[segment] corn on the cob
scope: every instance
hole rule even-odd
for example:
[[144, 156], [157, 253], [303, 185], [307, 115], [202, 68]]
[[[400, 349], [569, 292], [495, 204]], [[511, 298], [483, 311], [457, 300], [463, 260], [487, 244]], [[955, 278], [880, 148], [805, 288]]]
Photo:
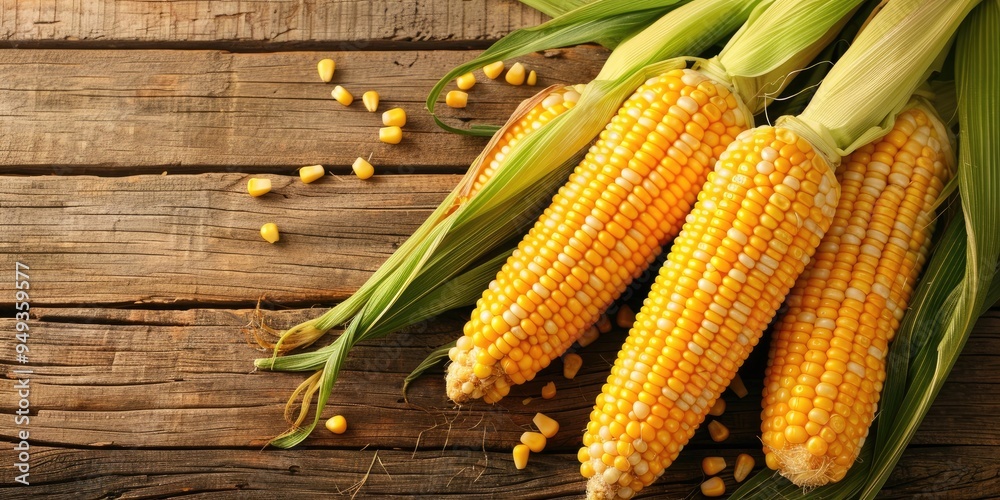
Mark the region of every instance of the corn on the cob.
[[842, 185], [842, 197], [832, 224], [812, 262], [788, 297], [789, 309], [775, 329], [763, 394], [762, 437], [767, 465], [800, 486], [811, 487], [841, 480], [859, 453], [876, 410], [884, 378], [887, 347], [898, 328], [928, 252], [933, 225], [933, 205], [949, 175], [948, 142], [937, 119], [917, 106], [899, 115], [891, 133], [846, 157], [837, 173]]
[[595, 322], [604, 310], [657, 255], [661, 246], [676, 234], [713, 162], [738, 133], [746, 128], [749, 117], [741, 110], [737, 95], [698, 72], [690, 69], [676, 69], [649, 80], [629, 98], [578, 167], [484, 293], [456, 345], [449, 354], [448, 396], [458, 404], [480, 397], [492, 403], [506, 395], [512, 385], [524, 383], [559, 356]]
[[[653, 482], [678, 455], [748, 355], [829, 227], [839, 196], [839, 188], [825, 157], [815, 151], [811, 143], [786, 128], [762, 127], [741, 134], [720, 157], [659, 274], [597, 400], [583, 440], [581, 473], [590, 479], [587, 493], [593, 498], [627, 498]], [[629, 466], [623, 469], [614, 466], [624, 456]]]

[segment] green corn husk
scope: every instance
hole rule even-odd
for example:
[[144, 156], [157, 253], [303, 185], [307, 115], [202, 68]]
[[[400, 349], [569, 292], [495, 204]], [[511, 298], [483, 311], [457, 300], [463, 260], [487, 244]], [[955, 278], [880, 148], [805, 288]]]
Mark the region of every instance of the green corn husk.
[[595, 0], [520, 0], [520, 2], [533, 8], [551, 17], [556, 17], [564, 14], [586, 4], [590, 3]]
[[961, 210], [954, 211], [939, 239], [898, 333], [889, 348], [886, 379], [880, 401], [877, 419], [855, 465], [842, 481], [806, 492], [767, 469], [749, 480], [730, 498], [784, 498], [873, 499], [885, 483], [952, 369], [977, 319], [1000, 299], [1000, 279], [994, 279], [1000, 256], [1000, 237], [994, 222], [1000, 215], [1000, 202], [995, 195], [1000, 189], [1000, 93], [996, 86], [1000, 70], [1000, 0], [986, 0], [970, 14], [959, 31], [956, 50], [956, 78], [960, 133], [959, 159], [956, 178], [961, 199]]
[[[286, 408], [286, 415], [298, 414], [290, 430], [270, 442], [275, 446], [289, 448], [304, 440], [316, 426], [348, 352], [360, 341], [376, 338], [449, 309], [474, 303], [506, 256], [504, 248], [513, 248], [514, 238], [522, 233], [568, 176], [578, 154], [604, 126], [623, 100], [644, 80], [684, 63], [676, 61], [656, 63], [659, 59], [700, 52], [737, 27], [747, 16], [758, 0], [698, 0], [672, 12], [652, 26], [658, 29], [636, 35], [647, 41], [645, 45], [622, 46], [611, 55], [606, 66], [616, 77], [610, 80], [596, 80], [587, 85], [576, 106], [518, 143], [508, 154], [503, 165], [477, 195], [463, 197], [461, 185], [452, 192], [426, 222], [355, 295], [320, 317], [289, 329], [279, 344], [302, 346], [314, 341], [338, 324], [348, 323], [347, 329], [331, 344], [313, 352], [279, 357], [283, 350], [277, 345], [274, 356], [254, 361], [259, 369], [290, 371], [319, 370], [296, 391]], [[312, 395], [319, 391], [314, 420], [305, 422]], [[299, 413], [293, 411], [298, 394], [304, 394]], [[464, 180], [475, 178], [475, 167]], [[482, 259], [493, 257], [489, 262], [477, 265]]]

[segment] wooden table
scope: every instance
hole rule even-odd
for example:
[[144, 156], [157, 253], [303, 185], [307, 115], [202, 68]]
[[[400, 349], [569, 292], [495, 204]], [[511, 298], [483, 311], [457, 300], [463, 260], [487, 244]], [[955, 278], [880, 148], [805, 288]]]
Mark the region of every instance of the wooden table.
[[[296, 450], [268, 449], [267, 440], [284, 430], [283, 404], [303, 375], [254, 371], [251, 359], [261, 356], [240, 331], [261, 296], [276, 326], [286, 326], [318, 314], [356, 289], [449, 191], [486, 141], [443, 133], [423, 111], [423, 101], [433, 81], [510, 30], [540, 23], [544, 16], [511, 0], [170, 1], [90, 0], [79, 2], [24, 0], [0, 7], [0, 218], [3, 285], [0, 351], [6, 381], [0, 385], [2, 497], [104, 498], [194, 495], [245, 498], [464, 496], [492, 498], [578, 498], [584, 488], [574, 455], [591, 406], [622, 336], [610, 333], [582, 352], [586, 366], [574, 381], [563, 380], [558, 365], [495, 406], [476, 404], [457, 410], [445, 399], [440, 371], [415, 383], [408, 404], [400, 396], [401, 380], [430, 349], [458, 335], [465, 310], [358, 349], [348, 362], [324, 416], [344, 413], [352, 428], [339, 437], [321, 429]], [[883, 492], [886, 498], [976, 498], [1000, 495], [997, 467], [1000, 447], [1000, 312], [982, 318], [958, 365]], [[702, 478], [698, 465], [703, 456], [751, 452], [762, 463], [757, 437], [762, 348], [742, 370], [752, 395], [741, 400], [727, 393], [730, 440], [715, 446], [701, 430], [675, 466], [645, 496], [676, 499], [693, 494]], [[314, 65], [323, 56], [337, 60], [336, 81], [356, 94], [377, 88], [385, 109], [398, 105], [410, 112], [403, 143], [394, 147], [377, 142], [378, 115], [365, 113], [360, 101], [345, 109], [330, 98], [331, 86], [319, 82]], [[524, 57], [544, 85], [585, 81], [595, 74], [607, 52], [588, 46]], [[496, 124], [533, 90], [479, 79], [466, 110], [443, 113]], [[563, 430], [522, 472], [514, 469], [509, 451], [538, 410], [560, 420]], [[30, 266], [30, 334], [26, 364], [16, 361], [14, 262]], [[273, 179], [274, 193], [255, 200], [244, 192], [249, 173]], [[319, 163], [335, 174], [308, 186], [295, 177], [296, 167]], [[365, 182], [349, 174], [353, 159], [370, 154], [379, 174]], [[23, 439], [30, 448], [28, 487], [17, 483], [18, 445]], [[281, 226], [282, 241], [270, 246], [257, 235], [261, 224], [270, 220]], [[560, 388], [556, 399], [521, 402], [553, 379]], [[12, 425], [25, 403], [31, 422]]]

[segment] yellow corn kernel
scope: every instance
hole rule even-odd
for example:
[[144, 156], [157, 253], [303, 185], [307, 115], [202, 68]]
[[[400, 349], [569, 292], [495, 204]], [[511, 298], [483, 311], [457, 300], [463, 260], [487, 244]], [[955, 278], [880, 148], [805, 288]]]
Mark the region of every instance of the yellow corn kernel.
[[613, 326], [610, 317], [606, 314], [602, 314], [600, 318], [596, 324], [597, 329], [600, 334], [604, 334], [610, 332]]
[[876, 412], [886, 371], [885, 358], [927, 258], [936, 217], [934, 203], [950, 177], [951, 155], [945, 128], [933, 112], [918, 105], [899, 114], [891, 131], [882, 138], [860, 148], [843, 160], [837, 172], [843, 192], [830, 226], [809, 266], [789, 295], [787, 313], [776, 321], [764, 384], [762, 434], [765, 463], [797, 485], [810, 488], [841, 480], [856, 460]]
[[554, 382], [549, 382], [542, 388], [541, 393], [541, 397], [544, 399], [551, 399], [555, 397], [556, 393], [556, 387]]
[[734, 469], [734, 478], [738, 484], [745, 479], [753, 469], [755, 465], [755, 461], [753, 457], [748, 454], [742, 453], [737, 457]]
[[628, 329], [632, 327], [635, 322], [636, 317], [634, 311], [627, 305], [623, 304], [617, 312], [615, 320], [617, 326], [620, 328]]
[[386, 127], [379, 128], [379, 141], [389, 144], [399, 144], [402, 139], [402, 129], [398, 126], [390, 126]]
[[483, 67], [483, 71], [486, 76], [491, 79], [496, 79], [500, 75], [504, 68], [504, 61], [498, 61], [487, 65]]
[[279, 239], [279, 233], [276, 224], [272, 223], [267, 223], [261, 226], [260, 233], [262, 238], [271, 243], [276, 243]]
[[707, 497], [718, 497], [725, 494], [725, 483], [720, 477], [713, 477], [702, 483], [700, 488], [703, 495]]
[[522, 401], [522, 405], [526, 405], [530, 404], [533, 399], [534, 398], [529, 397], [528, 398], [524, 398]]
[[531, 86], [535, 86], [537, 82], [537, 75], [535, 70], [531, 70], [528, 75], [526, 81], [527, 85]]
[[585, 347], [589, 345], [598, 339], [600, 335], [599, 329], [595, 326], [593, 326], [584, 331], [584, 332], [577, 341], [581, 347]]
[[301, 181], [308, 184], [313, 182], [321, 178], [325, 175], [325, 168], [321, 165], [312, 165], [299, 168], [299, 174]]
[[347, 422], [345, 417], [341, 415], [335, 415], [326, 421], [325, 425], [328, 430], [336, 434], [342, 434], [346, 432], [347, 428]]
[[543, 451], [546, 444], [546, 437], [539, 432], [524, 432], [520, 438], [520, 442], [528, 447], [533, 452], [537, 453]]
[[720, 422], [716, 421], [711, 421], [708, 426], [709, 434], [713, 441], [718, 442], [722, 442], [729, 438], [730, 433], [728, 428]]
[[343, 87], [338, 85], [332, 90], [331, 94], [334, 99], [344, 106], [348, 106], [352, 103], [354, 98], [352, 94]]
[[468, 94], [464, 92], [460, 91], [453, 90], [446, 93], [446, 105], [452, 108], [464, 108], [467, 106]]
[[702, 461], [702, 469], [705, 475], [709, 476], [713, 476], [725, 469], [727, 465], [725, 459], [722, 457], [705, 457]]
[[522, 64], [518, 62], [513, 65], [507, 72], [505, 76], [506, 82], [512, 85], [518, 86], [523, 84], [525, 80], [525, 69]]
[[720, 397], [715, 403], [712, 407], [708, 414], [712, 416], [721, 416], [724, 412], [726, 408], [726, 404], [724, 400]]
[[468, 90], [472, 88], [476, 83], [476, 78], [474, 74], [470, 72], [460, 76], [456, 80], [456, 84], [459, 89], [464, 90]]
[[374, 167], [366, 160], [364, 158], [358, 157], [352, 165], [352, 169], [357, 177], [363, 180], [367, 179], [373, 176], [374, 172]]
[[533, 422], [541, 434], [546, 438], [551, 438], [555, 436], [560, 427], [557, 421], [541, 413], [536, 413], [533, 419]]
[[566, 379], [574, 379], [582, 366], [582, 358], [579, 354], [573, 353], [568, 353], [563, 356], [563, 374]]
[[530, 453], [529, 446], [522, 444], [514, 446], [512, 454], [515, 466], [518, 470], [522, 470], [527, 467], [528, 460]]
[[319, 61], [317, 65], [318, 72], [320, 77], [323, 82], [331, 82], [335, 71], [335, 62], [331, 59], [326, 58]]
[[404, 109], [396, 107], [386, 111], [382, 115], [382, 123], [387, 127], [393, 126], [400, 127], [404, 126], [406, 123], [406, 114]]
[[368, 112], [376, 112], [380, 101], [380, 97], [377, 91], [371, 90], [365, 92], [362, 97], [363, 103]]
[[747, 390], [743, 381], [738, 372], [733, 378], [729, 386], [729, 388], [737, 397], [742, 398], [748, 395], [748, 390]]
[[254, 197], [259, 197], [271, 191], [272, 184], [270, 179], [262, 178], [251, 178], [248, 182], [248, 193]]

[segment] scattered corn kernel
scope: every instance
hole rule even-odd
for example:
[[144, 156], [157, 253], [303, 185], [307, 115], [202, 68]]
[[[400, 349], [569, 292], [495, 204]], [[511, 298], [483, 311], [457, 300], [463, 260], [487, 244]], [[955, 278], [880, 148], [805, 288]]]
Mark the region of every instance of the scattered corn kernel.
[[551, 418], [541, 413], [536, 413], [533, 419], [533, 422], [541, 434], [546, 438], [551, 438], [556, 435], [560, 427], [558, 422]]
[[582, 360], [581, 356], [575, 353], [569, 353], [562, 356], [563, 364], [563, 376], [567, 379], [573, 380], [582, 366]]
[[725, 483], [720, 477], [714, 477], [709, 479], [701, 484], [701, 491], [704, 496], [709, 497], [718, 497], [725, 494]]
[[520, 442], [528, 447], [533, 452], [537, 453], [544, 450], [546, 443], [546, 439], [544, 435], [538, 432], [529, 432], [531, 431], [523, 433], [520, 439]]
[[514, 446], [512, 454], [515, 466], [519, 471], [523, 469], [527, 466], [528, 458], [530, 453], [529, 446], [522, 444]]
[[352, 169], [357, 177], [363, 180], [370, 178], [374, 173], [374, 167], [366, 160], [364, 158], [358, 157], [352, 165]]
[[554, 382], [550, 382], [543, 386], [541, 391], [541, 395], [543, 399], [551, 399], [555, 397], [556, 393], [556, 387]]
[[459, 89], [463, 90], [467, 90], [472, 88], [476, 83], [476, 78], [474, 74], [470, 72], [460, 76], [456, 80], [456, 84]]
[[525, 80], [525, 69], [521, 63], [515, 63], [507, 72], [505, 76], [506, 82], [512, 85], [518, 86], [523, 84]]
[[714, 476], [726, 468], [726, 463], [724, 457], [705, 457], [702, 461], [702, 468], [705, 475], [710, 476]]
[[627, 305], [622, 305], [616, 315], [616, 325], [621, 328], [630, 329], [635, 322], [635, 312]]
[[724, 400], [720, 397], [715, 403], [708, 413], [709, 415], [714, 416], [721, 416], [724, 412], [726, 408], [726, 404]]
[[522, 404], [524, 405], [528, 405], [534, 399], [529, 397], [522, 400]]
[[325, 425], [327, 429], [336, 434], [343, 434], [347, 429], [347, 422], [344, 416], [340, 415], [335, 415], [326, 421]]
[[537, 82], [537, 75], [535, 70], [531, 70], [528, 75], [526, 81], [527, 85], [531, 86], [535, 86]]
[[449, 91], [446, 95], [446, 105], [452, 108], [466, 108], [468, 99], [468, 94], [461, 91], [454, 91]]
[[393, 108], [387, 111], [382, 114], [382, 121], [385, 126], [394, 126], [401, 127], [406, 124], [406, 114], [404, 109], [396, 107], [398, 108]]
[[737, 373], [730, 383], [729, 388], [731, 390], [740, 398], [742, 398], [748, 395], [748, 392], [739, 374]]
[[258, 197], [268, 193], [271, 189], [271, 179], [255, 178], [251, 178], [248, 182], [248, 191], [251, 196]]
[[323, 82], [328, 82], [332, 81], [335, 70], [335, 62], [331, 59], [326, 58], [319, 61], [317, 66], [319, 75]]
[[260, 231], [261, 237], [270, 243], [276, 243], [279, 239], [279, 233], [276, 224], [272, 223], [266, 223], [261, 227]]
[[312, 165], [299, 168], [299, 176], [303, 183], [311, 183], [321, 178], [325, 175], [325, 168], [321, 165]]
[[600, 333], [597, 327], [593, 326], [584, 332], [581, 336], [577, 341], [581, 347], [585, 347], [597, 340], [599, 337]]
[[602, 334], [610, 332], [613, 326], [610, 317], [605, 314], [602, 314], [599, 319], [596, 325], [598, 332]]
[[487, 65], [483, 67], [483, 71], [488, 78], [492, 79], [496, 79], [500, 75], [504, 68], [504, 61], [498, 61]]
[[388, 144], [397, 144], [401, 142], [402, 138], [402, 132], [400, 126], [388, 126], [379, 129], [379, 140]]
[[749, 474], [755, 466], [755, 460], [751, 455], [743, 453], [737, 457], [734, 469], [734, 478], [737, 483], [742, 482]]
[[379, 104], [380, 97], [377, 91], [371, 90], [364, 93], [362, 97], [362, 100], [365, 107], [369, 112], [376, 112]]
[[729, 429], [724, 425], [718, 421], [711, 421], [708, 426], [709, 433], [713, 441], [717, 442], [721, 442], [727, 440], [730, 434]]
[[352, 94], [343, 87], [338, 85], [333, 90], [331, 93], [332, 97], [344, 106], [348, 106], [352, 103], [354, 98]]

